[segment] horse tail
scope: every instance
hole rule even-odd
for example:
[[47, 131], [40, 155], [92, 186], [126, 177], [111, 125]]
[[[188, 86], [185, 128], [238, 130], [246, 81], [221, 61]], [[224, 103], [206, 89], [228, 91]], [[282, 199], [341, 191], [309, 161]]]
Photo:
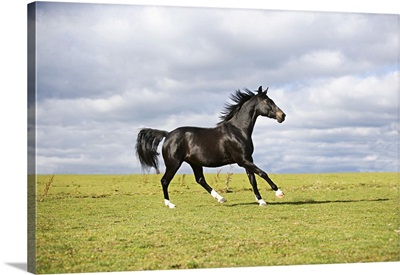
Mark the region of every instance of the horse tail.
[[136, 154], [141, 164], [142, 168], [148, 170], [152, 167], [155, 168], [156, 172], [159, 173], [158, 164], [158, 157], [159, 153], [157, 152], [157, 148], [162, 139], [169, 133], [169, 132], [160, 130], [146, 128], [142, 128], [139, 132], [137, 137], [135, 149], [136, 149]]

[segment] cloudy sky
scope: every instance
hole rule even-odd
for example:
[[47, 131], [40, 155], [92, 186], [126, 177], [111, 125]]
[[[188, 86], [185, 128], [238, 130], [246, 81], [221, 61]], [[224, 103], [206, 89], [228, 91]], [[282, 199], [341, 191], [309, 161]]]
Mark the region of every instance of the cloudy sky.
[[[398, 65], [399, 45], [399, 15], [275, 11], [242, 9], [224, 9], [63, 3], [39, 2], [37, 6], [36, 20], [37, 88], [36, 116], [37, 120], [37, 173], [140, 173], [141, 169], [134, 152], [134, 146], [138, 130], [143, 127], [171, 130], [186, 125], [213, 127], [219, 122], [219, 115], [230, 94], [239, 89], [247, 88], [254, 90], [260, 86], [269, 87], [269, 95], [287, 115], [286, 122], [279, 124], [271, 119], [259, 117], [253, 135], [255, 146], [254, 160], [259, 167], [270, 173], [306, 173], [364, 171], [398, 171], [399, 113], [399, 69]], [[189, 166], [182, 166], [180, 173], [190, 173]], [[234, 172], [241, 173], [241, 169], [236, 166]]]

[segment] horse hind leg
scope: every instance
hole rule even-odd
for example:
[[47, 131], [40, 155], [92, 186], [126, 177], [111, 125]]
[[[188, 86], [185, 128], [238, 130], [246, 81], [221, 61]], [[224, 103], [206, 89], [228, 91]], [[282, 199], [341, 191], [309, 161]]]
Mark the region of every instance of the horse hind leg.
[[170, 181], [166, 180], [164, 177], [161, 179], [162, 189], [163, 187], [164, 198], [164, 202], [167, 207], [171, 208], [175, 208], [176, 206], [176, 205], [170, 202], [168, 192], [168, 188]]
[[176, 206], [175, 204], [171, 203], [169, 199], [168, 188], [171, 181], [174, 176], [179, 168], [181, 164], [180, 162], [179, 164], [166, 166], [166, 171], [161, 180], [162, 190], [163, 188], [164, 199], [164, 203], [167, 207], [171, 208], [175, 208]]
[[196, 182], [202, 186], [207, 192], [211, 194], [211, 196], [215, 198], [219, 203], [223, 203], [226, 202], [226, 199], [224, 198], [215, 191], [212, 187], [208, 185], [205, 179], [202, 166], [198, 166], [196, 165], [190, 164], [193, 170], [196, 180]]

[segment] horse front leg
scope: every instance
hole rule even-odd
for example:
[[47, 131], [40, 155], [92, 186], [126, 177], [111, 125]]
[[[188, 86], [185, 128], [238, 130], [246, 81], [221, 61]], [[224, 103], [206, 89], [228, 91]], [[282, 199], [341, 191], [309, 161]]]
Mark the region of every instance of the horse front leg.
[[257, 185], [256, 179], [254, 173], [253, 173], [246, 169], [246, 172], [248, 176], [250, 183], [253, 189], [256, 200], [259, 204], [261, 206], [266, 206], [267, 204], [262, 198], [259, 192]]
[[253, 173], [258, 175], [266, 181], [268, 181], [267, 182], [275, 192], [275, 194], [278, 198], [282, 198], [285, 196], [284, 194], [273, 181], [269, 178], [268, 174], [256, 166], [252, 161], [253, 160], [247, 160], [249, 161], [245, 161], [239, 165], [245, 168], [247, 172]]

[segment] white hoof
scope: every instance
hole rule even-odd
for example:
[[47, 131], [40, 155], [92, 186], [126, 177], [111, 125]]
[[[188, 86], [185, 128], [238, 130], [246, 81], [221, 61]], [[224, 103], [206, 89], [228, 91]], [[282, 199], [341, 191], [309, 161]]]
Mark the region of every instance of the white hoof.
[[222, 203], [226, 202], [226, 199], [221, 196], [214, 190], [211, 191], [212, 198], [213, 196], [216, 200], [217, 199], [218, 202], [222, 204]]
[[284, 198], [285, 196], [283, 192], [279, 189], [276, 191], [276, 196], [279, 198]]
[[176, 205], [175, 205], [168, 200], [164, 200], [165, 205], [170, 208], [173, 209], [171, 208], [176, 208]]
[[259, 206], [267, 206], [267, 204], [263, 199], [259, 199], [261, 200], [258, 200]]
[[226, 202], [227, 200], [225, 198], [221, 197], [222, 198], [218, 199], [218, 202], [221, 203], [221, 204]]

